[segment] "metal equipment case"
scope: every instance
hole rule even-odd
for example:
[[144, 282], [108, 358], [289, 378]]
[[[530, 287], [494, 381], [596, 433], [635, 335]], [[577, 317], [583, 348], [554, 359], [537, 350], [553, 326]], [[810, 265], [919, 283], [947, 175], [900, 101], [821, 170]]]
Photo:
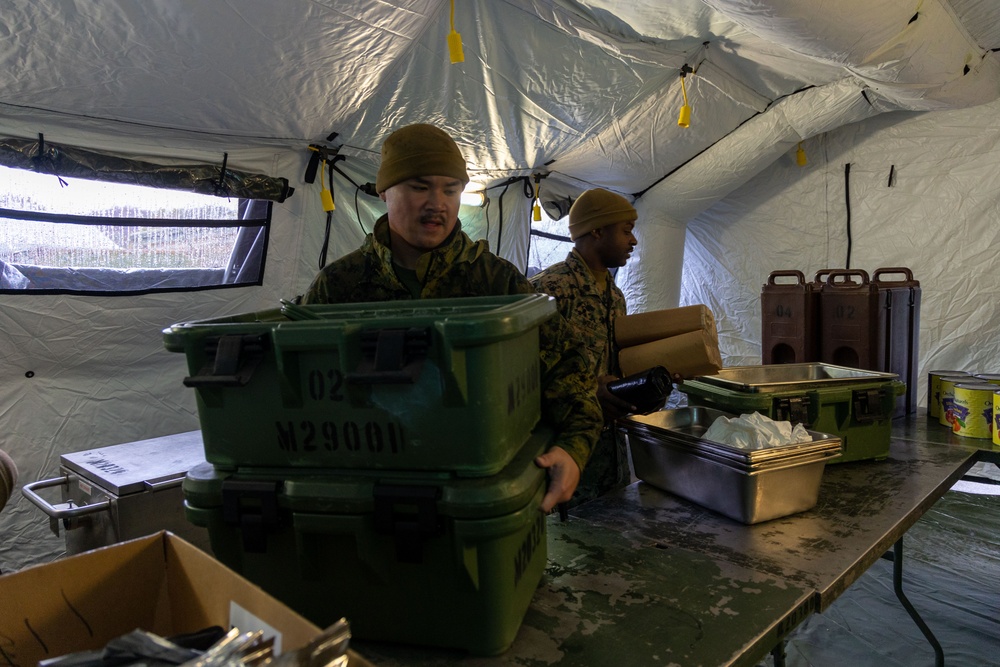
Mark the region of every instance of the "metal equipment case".
[[886, 458], [889, 451], [892, 417], [897, 396], [903, 395], [906, 386], [893, 374], [820, 363], [728, 367], [713, 376], [702, 376], [682, 383], [678, 388], [687, 394], [690, 404], [709, 407], [736, 414], [758, 412], [772, 419], [800, 423], [808, 429], [830, 434], [842, 439], [842, 455], [833, 462], [839, 463], [858, 460]]
[[214, 553], [224, 563], [321, 627], [346, 616], [356, 638], [461, 649], [480, 655], [500, 654], [511, 645], [547, 564], [546, 516], [538, 510], [545, 488], [545, 471], [534, 464], [534, 458], [547, 448], [551, 433], [537, 432], [500, 473], [489, 477], [461, 478], [443, 473], [415, 473], [364, 471], [261, 470], [222, 471], [207, 463], [192, 470], [184, 482], [187, 515], [192, 522], [208, 528]]
[[[204, 460], [200, 430], [60, 455], [60, 477], [32, 482], [22, 488], [24, 496], [48, 515], [52, 531], [59, 536], [61, 525], [65, 531], [66, 554], [70, 555], [144, 536], [166, 529], [205, 550], [210, 548], [206, 529], [191, 524], [185, 517], [182, 483], [188, 471]], [[56, 487], [60, 489], [61, 502], [53, 503], [45, 499], [39, 490]]]
[[493, 475], [503, 469], [525, 442], [540, 417], [539, 325], [556, 313], [554, 300], [544, 294], [331, 305], [296, 306], [209, 320], [176, 324], [163, 331], [166, 349], [186, 354], [190, 375], [183, 383], [195, 389], [207, 461], [226, 470], [249, 466], [445, 471], [468, 477]]

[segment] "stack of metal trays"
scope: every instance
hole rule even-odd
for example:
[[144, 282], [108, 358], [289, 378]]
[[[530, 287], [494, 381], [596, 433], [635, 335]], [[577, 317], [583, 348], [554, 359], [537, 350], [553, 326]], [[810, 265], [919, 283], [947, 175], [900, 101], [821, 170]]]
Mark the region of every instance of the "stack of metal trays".
[[841, 438], [826, 433], [809, 431], [813, 441], [756, 449], [745, 449], [724, 443], [705, 440], [703, 435], [719, 416], [733, 417], [737, 415], [711, 408], [694, 406], [627, 417], [619, 421], [619, 427], [627, 439], [636, 475], [641, 480], [746, 524], [754, 524], [807, 510], [814, 506], [818, 499], [820, 481], [826, 464], [842, 453]]
[[720, 369], [715, 375], [705, 376], [698, 376], [696, 380], [735, 391], [765, 393], [852, 385], [862, 381], [880, 381], [885, 382], [897, 379], [897, 374], [853, 368], [823, 363], [797, 363], [730, 367]]

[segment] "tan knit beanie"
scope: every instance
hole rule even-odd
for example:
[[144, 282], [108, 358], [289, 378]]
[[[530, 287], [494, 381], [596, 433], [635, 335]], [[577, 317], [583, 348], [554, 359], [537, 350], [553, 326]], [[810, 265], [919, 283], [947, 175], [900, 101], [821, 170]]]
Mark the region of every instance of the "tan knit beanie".
[[466, 163], [456, 143], [446, 132], [432, 125], [426, 124], [413, 124], [396, 130], [386, 138], [381, 149], [381, 162], [376, 179], [376, 191], [380, 194], [390, 187], [410, 178], [426, 176], [438, 176], [453, 177], [467, 184], [470, 180], [466, 170]]
[[621, 222], [627, 222], [636, 220], [638, 216], [634, 207], [622, 196], [603, 189], [591, 189], [583, 193], [572, 205], [569, 212], [569, 231], [571, 239], [575, 240], [593, 230]]

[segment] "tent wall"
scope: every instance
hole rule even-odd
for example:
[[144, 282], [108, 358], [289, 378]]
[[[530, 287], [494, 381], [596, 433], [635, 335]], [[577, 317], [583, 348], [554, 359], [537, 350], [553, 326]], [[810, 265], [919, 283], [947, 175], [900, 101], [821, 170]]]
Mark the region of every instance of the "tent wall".
[[761, 363], [760, 290], [771, 270], [799, 269], [809, 277], [822, 268], [845, 268], [848, 248], [846, 190], [850, 190], [851, 268], [910, 267], [921, 286], [918, 404], [926, 404], [926, 372], [937, 369], [962, 369], [986, 373], [1000, 372], [1000, 300], [1000, 225], [1000, 102], [962, 110], [921, 113], [895, 112], [846, 126], [804, 142], [808, 164], [799, 168], [793, 149], [755, 177], [688, 223], [680, 303], [706, 303], [717, 313], [725, 365]]

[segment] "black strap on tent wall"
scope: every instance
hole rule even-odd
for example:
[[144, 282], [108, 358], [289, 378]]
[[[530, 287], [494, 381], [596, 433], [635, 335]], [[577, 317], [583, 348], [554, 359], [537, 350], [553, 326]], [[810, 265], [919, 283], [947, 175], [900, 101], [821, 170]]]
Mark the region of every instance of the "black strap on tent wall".
[[497, 241], [496, 254], [500, 255], [500, 247], [503, 230], [504, 219], [503, 212], [503, 203], [504, 197], [509, 187], [516, 179], [510, 179], [503, 184], [503, 189], [499, 197], [498, 210], [498, 226]]
[[163, 165], [50, 142], [39, 133], [38, 139], [0, 138], [0, 165], [63, 177], [70, 177], [186, 191], [215, 196], [222, 190], [232, 197], [282, 202], [294, 193], [287, 179], [226, 169], [227, 155], [221, 166], [210, 164]]
[[227, 197], [227, 198], [231, 196], [226, 183], [226, 170], [228, 162], [228, 153], [224, 153], [222, 164], [219, 171], [219, 178], [215, 185], [213, 194], [217, 196]]
[[[363, 234], [367, 236], [368, 232], [361, 220], [358, 197], [359, 191], [373, 197], [378, 196], [373, 183], [358, 184], [346, 173], [336, 166], [337, 161], [346, 161], [346, 156], [339, 154], [339, 148], [334, 148], [318, 144], [310, 144], [308, 148], [312, 151], [303, 180], [307, 183], [313, 184], [321, 163], [326, 167], [328, 176], [330, 200], [331, 207], [326, 210], [325, 230], [318, 262], [319, 269], [323, 268], [326, 264], [332, 229], [332, 219], [334, 198], [333, 177], [334, 172], [340, 175], [355, 187], [354, 198], [354, 206], [356, 219]], [[338, 135], [335, 131], [326, 138], [327, 142], [333, 142]]]
[[850, 194], [850, 173], [851, 163], [845, 163], [845, 190], [846, 222], [847, 246], [845, 268], [850, 269], [852, 245], [851, 213]]

